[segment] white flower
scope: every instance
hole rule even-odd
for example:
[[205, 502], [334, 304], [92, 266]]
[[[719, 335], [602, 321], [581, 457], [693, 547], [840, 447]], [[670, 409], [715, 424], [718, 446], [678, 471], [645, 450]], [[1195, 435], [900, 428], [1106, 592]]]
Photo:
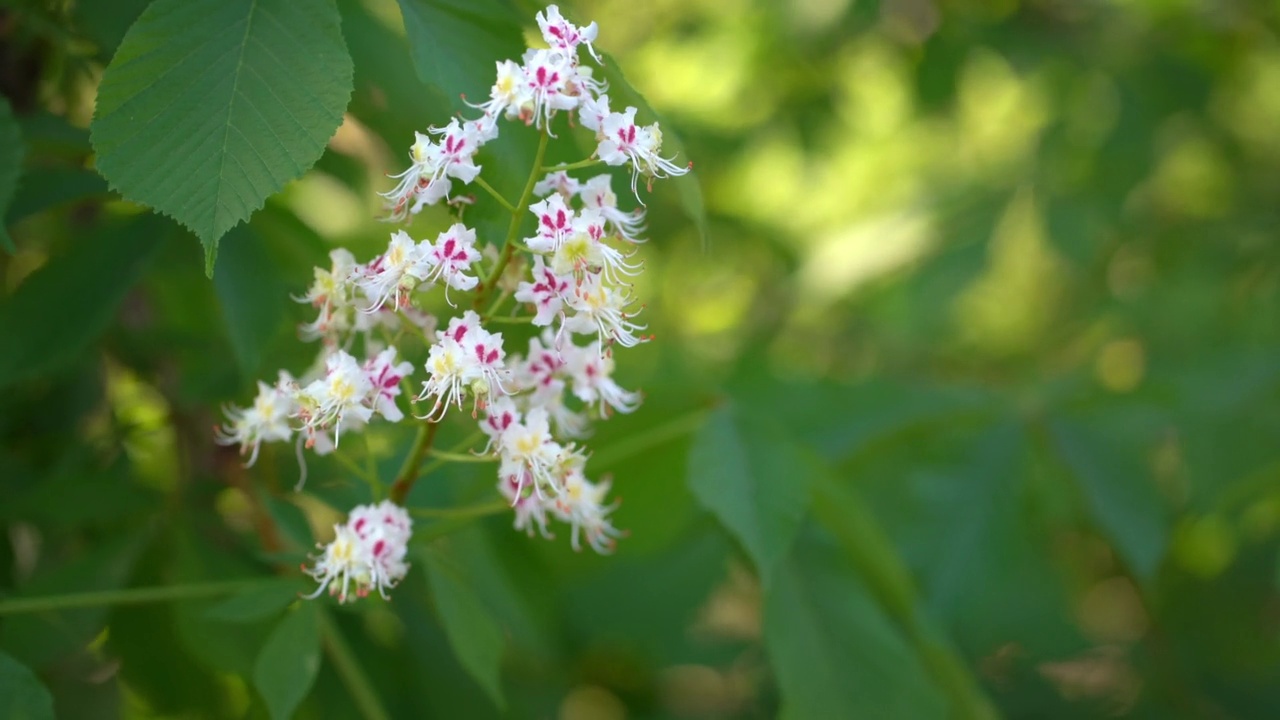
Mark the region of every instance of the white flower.
[[288, 440], [293, 433], [288, 421], [297, 406], [294, 397], [296, 384], [287, 372], [281, 371], [277, 384], [273, 387], [258, 381], [258, 394], [249, 408], [226, 407], [224, 411], [229, 421], [215, 431], [215, 439], [220, 444], [227, 445], [240, 444], [240, 455], [250, 455], [245, 466], [252, 466], [256, 461], [261, 443]]
[[502, 382], [507, 373], [501, 333], [490, 333], [482, 328], [477, 314], [468, 310], [462, 317], [453, 318], [439, 340], [429, 351], [426, 368], [431, 377], [424, 384], [424, 388], [418, 399], [436, 397], [436, 402], [424, 418], [439, 420], [450, 405], [461, 408], [463, 398], [468, 390], [472, 392], [477, 410], [492, 398], [508, 393]]
[[534, 251], [540, 253], [554, 252], [559, 246], [573, 231], [574, 211], [566, 205], [564, 198], [558, 194], [554, 194], [549, 197], [531, 205], [529, 209], [537, 218], [537, 231], [535, 237], [525, 238], [525, 244]]
[[488, 404], [486, 408], [486, 416], [480, 423], [480, 429], [489, 439], [482, 454], [487, 454], [495, 444], [499, 442], [503, 434], [515, 423], [520, 422], [521, 416], [513, 400], [509, 397], [503, 396]]
[[371, 313], [382, 308], [387, 301], [394, 300], [392, 307], [397, 309], [406, 303], [408, 294], [428, 272], [429, 264], [422, 247], [403, 231], [397, 231], [392, 234], [387, 250], [376, 258], [365, 267], [356, 282], [371, 304], [364, 312]]
[[624, 347], [632, 347], [650, 338], [635, 335], [637, 331], [645, 330], [646, 326], [635, 323], [627, 310], [632, 301], [627, 294], [602, 282], [601, 276], [589, 274], [574, 288], [572, 295], [566, 299], [566, 304], [576, 313], [565, 320], [563, 327], [573, 333], [596, 333], [602, 347], [609, 342], [616, 342]]
[[435, 243], [426, 243], [424, 255], [431, 269], [422, 276], [427, 280], [442, 280], [450, 287], [464, 291], [474, 288], [479, 282], [476, 276], [466, 274], [474, 263], [481, 258], [481, 252], [475, 248], [476, 232], [460, 223], [456, 223], [439, 234]]
[[551, 48], [575, 56], [578, 45], [586, 45], [589, 52], [596, 62], [603, 64], [593, 45], [598, 33], [597, 23], [592, 22], [585, 26], [579, 27], [570, 23], [561, 16], [558, 5], [548, 5], [544, 12], [537, 13], [535, 18], [544, 39]]
[[632, 167], [632, 190], [639, 200], [637, 187], [638, 179], [642, 174], [651, 179], [684, 175], [690, 168], [675, 165], [672, 160], [661, 156], [662, 134], [657, 124], [642, 127], [635, 124], [636, 107], [628, 107], [623, 113], [610, 113], [601, 124], [597, 154], [602, 161], [611, 166], [619, 166], [629, 162]]
[[638, 235], [645, 230], [643, 209], [637, 209], [631, 213], [624, 213], [618, 208], [617, 199], [611, 188], [611, 175], [603, 174], [592, 178], [578, 188], [586, 210], [597, 211], [618, 236], [630, 242], [637, 243], [645, 241]]
[[526, 476], [513, 475], [500, 478], [498, 485], [499, 492], [510, 502], [515, 516], [513, 524], [514, 529], [526, 532], [531, 538], [534, 534], [535, 528], [542, 537], [549, 539], [553, 537], [548, 528], [548, 509], [544, 500], [531, 490], [532, 480]]
[[441, 136], [439, 142], [430, 146], [428, 159], [432, 172], [432, 180], [447, 176], [456, 178], [467, 184], [472, 183], [482, 168], [473, 164], [473, 156], [484, 143], [476, 125], [460, 123], [455, 117], [445, 128], [430, 128], [428, 132]]
[[579, 106], [579, 121], [583, 126], [597, 134], [597, 140], [602, 139], [603, 127], [605, 121], [611, 114], [609, 107], [609, 98], [607, 94], [601, 94], [594, 98], [588, 97], [582, 99]]
[[372, 406], [374, 411], [380, 414], [388, 421], [397, 422], [403, 419], [403, 413], [397, 405], [395, 400], [401, 393], [400, 381], [412, 372], [413, 365], [406, 361], [395, 364], [397, 352], [395, 347], [389, 347], [365, 363], [364, 368], [371, 384], [373, 397]]
[[466, 351], [457, 341], [446, 335], [430, 348], [425, 367], [430, 376], [423, 384], [423, 389], [417, 399], [420, 401], [430, 397], [435, 397], [435, 403], [431, 409], [423, 418], [438, 422], [451, 404], [461, 409], [463, 397], [470, 379], [470, 365]]
[[354, 256], [345, 249], [339, 248], [330, 252], [331, 268], [327, 270], [318, 267], [314, 269], [314, 279], [312, 285], [302, 297], [295, 297], [297, 301], [311, 304], [319, 309], [319, 315], [315, 321], [302, 325], [299, 330], [301, 338], [308, 341], [323, 338], [333, 341], [338, 334], [350, 328], [353, 298], [356, 278], [363, 272], [363, 267], [356, 263]]
[[548, 174], [534, 185], [533, 192], [537, 197], [545, 197], [554, 192], [560, 194], [566, 203], [578, 193], [580, 187], [579, 182], [564, 171], [555, 171]]
[[372, 409], [365, 404], [373, 389], [370, 379], [356, 359], [344, 351], [338, 350], [326, 359], [326, 372], [324, 377], [313, 381], [301, 390], [298, 396], [298, 405], [295, 415], [302, 420], [308, 446], [315, 445], [318, 432], [332, 430], [334, 434], [334, 446], [338, 444], [343, 423], [347, 423], [347, 428], [359, 428], [366, 424], [372, 416]]
[[570, 281], [559, 276], [546, 265], [541, 256], [535, 256], [531, 273], [533, 282], [520, 282], [514, 296], [517, 301], [532, 304], [536, 307], [536, 314], [532, 324], [539, 326], [549, 325], [554, 317], [560, 314], [563, 306], [563, 300], [570, 292]]
[[611, 352], [602, 350], [598, 341], [585, 348], [570, 345], [562, 348], [566, 369], [572, 380], [574, 395], [588, 405], [598, 403], [601, 414], [606, 414], [608, 407], [625, 414], [635, 410], [640, 404], [640, 393], [623, 390], [612, 378], [614, 363]]
[[610, 482], [591, 483], [578, 469], [567, 474], [564, 480], [564, 491], [554, 500], [555, 516], [572, 526], [571, 545], [576, 552], [581, 549], [579, 537], [585, 534], [586, 541], [598, 554], [611, 554], [616, 547], [616, 539], [624, 534], [614, 528], [608, 517], [618, 505], [604, 505], [604, 499], [610, 487]]
[[566, 384], [564, 380], [556, 378], [546, 383], [537, 385], [531, 393], [521, 396], [528, 409], [540, 408], [546, 412], [557, 434], [564, 437], [575, 438], [585, 437], [588, 433], [588, 419], [584, 413], [574, 411], [565, 404], [565, 394]]
[[385, 500], [377, 505], [360, 505], [351, 511], [345, 524], [334, 526], [335, 538], [328, 545], [318, 546], [324, 551], [314, 559], [315, 567], [302, 569], [320, 583], [316, 591], [305, 597], [314, 598], [327, 589], [330, 595], [336, 595], [340, 603], [367, 596], [371, 589], [376, 589], [385, 600], [387, 590], [395, 587], [407, 572], [407, 547], [411, 534], [411, 519], [403, 508]]
[[[408, 214], [417, 212], [425, 202], [425, 198], [435, 198], [425, 204], [432, 204], [448, 194], [448, 181], [433, 182], [436, 177], [433, 166], [433, 143], [427, 135], [415, 132], [415, 141], [409, 152], [411, 163], [409, 168], [391, 177], [398, 180], [396, 187], [380, 195], [386, 199], [390, 214], [389, 220], [398, 221], [404, 220]], [[417, 202], [410, 208], [409, 201], [416, 198]]]
[[504, 115], [508, 119], [521, 119], [527, 122], [532, 120], [533, 99], [522, 67], [512, 60], [496, 61], [496, 80], [490, 91], [490, 99], [485, 103], [471, 106], [484, 111], [482, 129], [489, 130], [491, 125], [496, 137], [496, 120], [499, 115]]
[[554, 472], [556, 460], [562, 450], [562, 446], [555, 442], [550, 431], [548, 414], [543, 409], [533, 408], [519, 421], [513, 423], [500, 435], [498, 448], [501, 459], [499, 472], [501, 477], [509, 479], [514, 477], [517, 482], [517, 496], [524, 490], [526, 482], [531, 482], [536, 495], [542, 498], [544, 489], [550, 489], [553, 494], [558, 494], [559, 488]]
[[613, 283], [621, 283], [620, 275], [634, 276], [640, 272], [642, 266], [626, 262], [628, 256], [603, 242], [606, 234], [604, 217], [597, 210], [586, 210], [573, 219], [571, 235], [556, 248], [552, 261], [552, 269], [556, 274], [580, 276], [585, 272], [603, 272], [605, 277]]
[[538, 129], [546, 129], [549, 134], [550, 121], [557, 110], [570, 110], [576, 107], [579, 101], [579, 97], [571, 93], [569, 82], [574, 72], [569, 58], [561, 52], [538, 49], [529, 49], [523, 57], [523, 71], [526, 87], [532, 103], [532, 119]]
[[327, 589], [330, 595], [336, 595], [340, 603], [367, 595], [371, 576], [362, 543], [346, 525], [334, 525], [335, 538], [328, 544], [320, 547], [323, 551], [321, 555], [313, 558], [315, 565], [311, 568], [303, 567], [304, 571], [320, 583], [316, 591], [305, 598], [314, 598]]

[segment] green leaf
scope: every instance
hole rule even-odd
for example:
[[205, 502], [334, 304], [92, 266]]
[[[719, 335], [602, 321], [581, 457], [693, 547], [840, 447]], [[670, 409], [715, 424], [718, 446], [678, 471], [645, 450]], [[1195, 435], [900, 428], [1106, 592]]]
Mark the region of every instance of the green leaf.
[[1138, 577], [1146, 582], [1153, 579], [1164, 556], [1170, 534], [1170, 524], [1165, 505], [1150, 474], [1141, 458], [1128, 456], [1112, 446], [1105, 438], [1089, 431], [1084, 425], [1055, 420], [1050, 426], [1051, 440], [1081, 489], [1089, 509], [1098, 524], [1112, 540]]
[[[675, 164], [680, 165], [693, 162], [680, 138], [649, 104], [642, 94], [629, 83], [615, 58], [603, 53], [604, 67], [600, 69], [601, 76], [609, 83], [610, 109], [615, 112], [620, 112], [628, 106], [633, 106], [640, 110], [635, 121], [640, 124], [649, 124], [656, 121], [661, 125], [663, 141], [661, 152], [665, 157], [674, 157]], [[698, 175], [692, 169], [682, 176], [659, 182], [672, 184], [678, 194], [680, 206], [694, 223], [701, 243], [705, 248], [707, 241], [707, 220], [704, 198]]]
[[171, 228], [168, 222], [153, 216], [145, 216], [132, 222], [109, 224], [98, 232], [75, 243], [68, 254], [54, 259], [27, 278], [0, 309], [0, 337], [6, 338], [7, 350], [0, 354], [0, 387], [37, 374], [53, 372], [76, 358], [108, 327], [126, 294], [152, 257], [162, 238]]
[[14, 224], [37, 213], [77, 200], [109, 194], [107, 184], [101, 176], [91, 170], [75, 167], [41, 167], [29, 168], [23, 176], [21, 187], [16, 192], [5, 216], [6, 223]]
[[859, 480], [858, 490], [877, 520], [885, 526], [916, 578], [929, 613], [951, 631], [958, 647], [971, 656], [984, 656], [1002, 644], [1015, 639], [1035, 657], [1074, 651], [1078, 637], [1065, 621], [1064, 591], [1049, 549], [1052, 534], [1041, 516], [1027, 511], [1040, 498], [1032, 481], [1031, 450], [1021, 423], [1010, 420], [991, 425], [966, 426], [961, 423], [889, 442], [865, 452], [849, 473]]
[[222, 243], [222, 262], [212, 277], [233, 350], [245, 380], [256, 378], [263, 350], [278, 329], [284, 317], [288, 294], [281, 277], [283, 273], [266, 251], [261, 238], [248, 227], [241, 227], [229, 233]]
[[19, 177], [21, 176], [24, 152], [21, 131], [12, 113], [10, 105], [4, 97], [0, 95], [0, 245], [10, 253], [16, 252], [16, 248], [7, 232], [6, 223], [2, 221], [16, 190]]
[[781, 718], [944, 718], [948, 712], [941, 695], [904, 639], [896, 632], [870, 595], [856, 572], [824, 536], [809, 532], [779, 566], [765, 599], [764, 620], [765, 640], [782, 698]]
[[713, 412], [695, 438], [689, 461], [689, 485], [695, 496], [740, 542], [767, 584], [773, 567], [788, 551], [801, 525], [808, 503], [808, 483], [813, 474], [812, 459], [784, 438], [778, 431], [754, 416], [744, 414], [731, 405], [725, 405]]
[[443, 627], [456, 656], [461, 664], [500, 709], [505, 707], [500, 675], [501, 661], [505, 645], [503, 631], [484, 604], [464, 578], [462, 572], [437, 550], [428, 547], [420, 554], [425, 562], [432, 596]]
[[271, 633], [256, 660], [253, 674], [254, 684], [265, 701], [271, 717], [277, 720], [290, 718], [298, 706], [309, 692], [319, 670], [321, 645], [319, 607], [313, 602], [301, 602], [299, 606], [285, 616]]
[[486, 98], [493, 83], [495, 63], [508, 59], [518, 61], [525, 49], [521, 26], [511, 8], [499, 0], [398, 0], [410, 44], [410, 51], [418, 76], [423, 82], [440, 90], [457, 111], [469, 109], [462, 100], [463, 95], [478, 101]]
[[270, 580], [245, 590], [224, 601], [217, 604], [205, 611], [204, 615], [207, 619], [228, 623], [237, 623], [252, 622], [265, 619], [277, 614], [297, 598], [303, 587], [296, 578]]
[[[118, 533], [77, 554], [74, 558], [58, 565], [51, 561], [15, 594], [17, 598], [39, 598], [77, 593], [120, 589], [127, 581], [140, 555], [152, 534], [151, 526], [143, 524], [136, 531]], [[103, 629], [108, 608], [104, 606], [61, 609], [6, 618], [0, 636], [0, 648], [32, 666], [43, 669], [55, 661], [80, 649]]]
[[340, 20], [333, 0], [158, 0], [149, 6], [128, 32], [103, 76], [91, 131], [100, 171], [121, 194], [173, 217], [194, 231], [206, 249], [206, 274], [211, 275], [219, 238], [262, 206], [265, 199], [314, 165], [339, 124], [352, 90], [352, 65], [341, 35]]
[[0, 652], [0, 716], [12, 720], [50, 720], [54, 718], [52, 699], [48, 691], [31, 670], [6, 654]]

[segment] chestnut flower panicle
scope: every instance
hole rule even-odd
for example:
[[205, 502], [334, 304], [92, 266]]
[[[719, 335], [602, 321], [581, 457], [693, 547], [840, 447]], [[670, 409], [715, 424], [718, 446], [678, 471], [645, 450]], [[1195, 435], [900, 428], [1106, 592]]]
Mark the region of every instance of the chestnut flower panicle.
[[[390, 221], [405, 221], [425, 207], [443, 202], [459, 217], [432, 239], [418, 239], [405, 228], [391, 232], [385, 250], [362, 262], [346, 248], [332, 250], [328, 267], [315, 269], [310, 287], [297, 300], [317, 310], [316, 318], [298, 328], [303, 341], [321, 341], [317, 363], [297, 378], [282, 370], [275, 384], [260, 383], [252, 406], [226, 409], [226, 422], [216, 430], [217, 443], [236, 446], [252, 466], [263, 443], [295, 441], [297, 453], [335, 453], [352, 468], [343, 437], [377, 423], [442, 422], [468, 405], [484, 446], [470, 449], [471, 458], [429, 446], [437, 428], [421, 428], [410, 458], [432, 451], [444, 462], [476, 459], [496, 462], [497, 494], [510, 503], [515, 530], [551, 539], [556, 522], [568, 526], [571, 547], [610, 553], [623, 533], [613, 526], [609, 479], [592, 480], [587, 473], [589, 454], [584, 442], [595, 421], [639, 409], [643, 396], [615, 382], [615, 352], [648, 342], [631, 281], [645, 270], [639, 255], [646, 227], [643, 203], [627, 209], [614, 192], [611, 173], [576, 176], [576, 169], [602, 165], [628, 168], [637, 202], [639, 182], [681, 175], [689, 170], [661, 154], [662, 134], [657, 124], [637, 125], [635, 107], [612, 112], [606, 86], [590, 63], [603, 64], [594, 44], [600, 31], [596, 23], [573, 25], [552, 4], [535, 16], [545, 47], [530, 48], [518, 59], [499, 60], [487, 101], [472, 105], [478, 117], [459, 116], [415, 134], [407, 168], [392, 177], [396, 186], [384, 193]], [[303, 570], [319, 584], [310, 598], [327, 592], [344, 603], [377, 592], [384, 597], [405, 576], [412, 524], [407, 510], [389, 499], [355, 507]], [[478, 200], [455, 192], [455, 182], [498, 194], [482, 177], [477, 153], [514, 121], [537, 130], [547, 142], [561, 113], [596, 135], [593, 157], [564, 165], [532, 168], [520, 202], [496, 198], [513, 216], [507, 238], [487, 237], [461, 221], [462, 207]], [[508, 353], [503, 332], [494, 332], [496, 323], [537, 328], [524, 353]], [[536, 218], [532, 236], [519, 237], [527, 212]], [[458, 293], [472, 293], [465, 310], [457, 311]], [[369, 477], [374, 498], [383, 492], [378, 479]], [[406, 492], [393, 490], [391, 496], [402, 503]], [[497, 153], [485, 165], [505, 160]]]

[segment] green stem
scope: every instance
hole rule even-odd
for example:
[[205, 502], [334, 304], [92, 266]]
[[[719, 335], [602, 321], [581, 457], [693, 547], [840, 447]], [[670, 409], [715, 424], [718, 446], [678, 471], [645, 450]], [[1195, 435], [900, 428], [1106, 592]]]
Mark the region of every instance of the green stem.
[[516, 248], [514, 243], [520, 227], [523, 213], [519, 208], [526, 208], [539, 176], [539, 170], [544, 159], [549, 139], [548, 132], [542, 131], [533, 166], [519, 200], [511, 210], [512, 217], [499, 259], [492, 270], [476, 290], [474, 308], [478, 311], [485, 306], [485, 301], [492, 288], [497, 282], [511, 259]]
[[514, 214], [518, 212], [516, 208], [508, 201], [495, 189], [478, 174], [473, 181], [485, 190], [509, 212]]
[[484, 321], [488, 323], [511, 324], [527, 324], [533, 321], [535, 316], [529, 315], [527, 316], [497, 316], [489, 317]]
[[366, 452], [366, 465], [372, 493], [374, 500], [380, 500], [384, 492], [383, 484], [378, 474], [376, 458], [369, 433], [364, 433], [364, 441]]
[[324, 646], [335, 669], [350, 693], [353, 701], [361, 715], [368, 720], [389, 720], [389, 716], [381, 705], [378, 694], [340, 631], [327, 612], [321, 611], [319, 615]]
[[433, 449], [430, 452], [431, 456], [449, 462], [478, 463], [485, 463], [496, 462], [500, 459], [496, 456], [486, 455], [477, 455], [463, 452], [459, 453]]
[[[460, 453], [472, 447], [483, 438], [484, 434], [482, 431], [476, 431], [459, 443], [447, 451], [451, 453]], [[448, 461], [440, 459], [435, 459], [425, 464], [421, 470], [421, 474], [427, 475], [445, 465]]]
[[372, 487], [377, 485], [378, 481], [375, 476], [370, 474], [366, 468], [363, 468], [351, 458], [347, 457], [340, 452], [335, 451], [329, 455], [347, 470], [370, 485]]
[[399, 505], [403, 505], [409, 492], [419, 476], [422, 462], [433, 442], [439, 427], [438, 423], [425, 421], [420, 424], [416, 438], [389, 492], [389, 499]]
[[453, 508], [408, 508], [412, 516], [441, 520], [452, 520], [471, 519], [496, 514], [511, 508], [511, 504], [504, 499], [475, 506]]
[[511, 289], [504, 289], [502, 293], [499, 295], [482, 316], [482, 321], [486, 321], [495, 316], [498, 311], [506, 300], [511, 297], [512, 293]]
[[588, 158], [577, 162], [543, 167], [539, 169], [544, 173], [566, 171], [580, 169], [597, 165], [603, 162], [597, 158]]
[[8, 615], [117, 605], [140, 604], [215, 597], [234, 593], [264, 582], [261, 578], [196, 584], [122, 589], [26, 598], [12, 598], [0, 601], [0, 616]]
[[410, 511], [414, 514], [437, 520], [420, 528], [415, 528], [413, 539], [414, 543], [427, 544], [465, 528], [476, 520], [485, 517], [511, 511], [511, 505], [503, 499], [494, 503], [470, 508], [440, 509], [415, 509]]

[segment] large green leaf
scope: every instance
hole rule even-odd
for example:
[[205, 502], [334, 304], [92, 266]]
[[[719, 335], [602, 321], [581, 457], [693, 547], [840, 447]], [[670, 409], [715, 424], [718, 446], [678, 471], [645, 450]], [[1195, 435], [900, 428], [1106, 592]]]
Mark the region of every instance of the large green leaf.
[[762, 578], [767, 582], [775, 565], [788, 551], [804, 518], [809, 496], [808, 483], [813, 474], [813, 460], [760, 418], [745, 414], [732, 405], [724, 405], [713, 412], [695, 438], [689, 461], [689, 484], [698, 501], [715, 515], [742, 545], [756, 566]]
[[1075, 650], [1078, 638], [1065, 624], [1064, 591], [1049, 549], [1050, 529], [1041, 515], [1039, 487], [1032, 482], [1031, 448], [1020, 422], [1009, 421], [987, 426], [939, 428], [926, 435], [904, 437], [867, 452], [849, 470], [878, 521], [885, 527], [917, 578], [927, 611], [951, 631], [959, 647], [972, 656], [985, 656], [1007, 642], [1018, 642], [1034, 658]]
[[1165, 552], [1170, 530], [1166, 507], [1141, 457], [1134, 457], [1116, 449], [1104, 438], [1078, 424], [1060, 420], [1050, 425], [1051, 440], [1080, 487], [1088, 507], [1097, 523], [1113, 541], [1122, 556], [1141, 580], [1149, 581], [1153, 579]]
[[127, 198], [142, 202], [182, 222], [198, 235], [206, 249], [206, 272], [211, 274], [219, 238], [262, 206], [265, 199], [312, 166], [339, 125], [352, 89], [352, 65], [341, 36], [339, 15], [332, 0], [156, 0], [131, 27], [104, 74], [91, 131], [101, 173]]
[[869, 594], [856, 572], [824, 536], [812, 533], [806, 535], [779, 566], [765, 600], [764, 621], [765, 640], [783, 700], [781, 717], [799, 720], [810, 718], [946, 718], [946, 709], [941, 694], [925, 672], [924, 667]]
[[214, 283], [231, 344], [244, 378], [254, 379], [261, 363], [263, 350], [281, 325], [289, 298], [282, 278], [283, 272], [274, 262], [256, 233], [244, 226], [228, 234], [223, 242], [222, 261], [214, 274]]
[[501, 663], [505, 642], [502, 630], [489, 610], [467, 582], [460, 570], [436, 549], [428, 547], [420, 554], [426, 565], [432, 596], [446, 635], [459, 661], [471, 676], [500, 708], [505, 707], [500, 675]]
[[27, 278], [0, 309], [0, 336], [5, 339], [7, 350], [0, 354], [0, 387], [33, 375], [55, 371], [76, 357], [108, 327], [125, 295], [153, 255], [164, 235], [172, 228], [167, 221], [152, 216], [126, 223], [110, 223], [100, 231], [75, 243], [68, 254], [54, 259]]
[[309, 692], [319, 670], [321, 645], [319, 607], [315, 602], [303, 602], [284, 617], [269, 636], [256, 661], [253, 674], [254, 683], [265, 702], [273, 720], [290, 719], [297, 707]]
[[21, 172], [24, 153], [21, 132], [7, 100], [0, 95], [0, 245], [11, 253], [17, 250], [8, 234], [4, 220], [10, 202], [14, 195]]
[[49, 693], [31, 670], [6, 654], [0, 652], [0, 716], [13, 720], [50, 720], [54, 719], [52, 699]]
[[509, 59], [518, 61], [525, 49], [520, 25], [513, 10], [500, 0], [399, 0], [414, 66], [420, 79], [427, 84], [440, 89], [456, 111], [467, 109], [461, 98], [464, 94], [474, 103], [487, 98], [493, 82], [496, 62]]

